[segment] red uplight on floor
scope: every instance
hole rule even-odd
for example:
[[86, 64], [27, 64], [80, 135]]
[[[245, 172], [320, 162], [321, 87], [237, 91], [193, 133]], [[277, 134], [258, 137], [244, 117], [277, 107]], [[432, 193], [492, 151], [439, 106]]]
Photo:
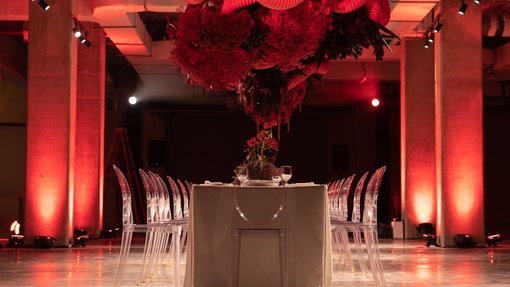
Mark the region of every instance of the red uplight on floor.
[[377, 107], [381, 104], [380, 103], [379, 99], [375, 98], [373, 99], [372, 99], [371, 103], [373, 107]]

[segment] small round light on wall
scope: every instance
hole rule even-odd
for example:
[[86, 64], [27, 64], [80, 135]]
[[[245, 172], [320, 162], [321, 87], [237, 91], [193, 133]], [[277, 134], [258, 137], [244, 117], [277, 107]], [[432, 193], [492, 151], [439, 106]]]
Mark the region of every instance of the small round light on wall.
[[381, 104], [380, 103], [379, 99], [375, 98], [373, 99], [372, 99], [371, 104], [373, 107], [377, 107]]
[[136, 97], [134, 96], [130, 96], [132, 97], [129, 97], [128, 101], [131, 105], [135, 105], [138, 101]]

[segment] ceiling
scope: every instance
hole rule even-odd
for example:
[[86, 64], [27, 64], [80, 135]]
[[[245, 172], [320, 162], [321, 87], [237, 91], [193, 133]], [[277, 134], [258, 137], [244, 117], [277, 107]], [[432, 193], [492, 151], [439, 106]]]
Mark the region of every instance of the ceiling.
[[[186, 80], [179, 70], [169, 59], [172, 48], [172, 42], [165, 39], [165, 31], [167, 20], [176, 20], [179, 11], [183, 11], [185, 7], [185, 0], [78, 0], [78, 20], [97, 22], [105, 31], [113, 48], [108, 56], [123, 57], [136, 70], [143, 83], [137, 92], [141, 101], [158, 101], [188, 103], [217, 103], [225, 100], [220, 96], [205, 92], [201, 87], [187, 85]], [[392, 41], [391, 46], [393, 53], [386, 51], [384, 61], [376, 63], [370, 50], [357, 60], [350, 59], [332, 62], [330, 71], [324, 78], [326, 82], [344, 81], [351, 82], [360, 82], [364, 77], [381, 81], [398, 82], [400, 77], [399, 66], [400, 55], [398, 42]], [[390, 0], [391, 13], [390, 22], [386, 27], [401, 37], [422, 37], [423, 32], [433, 20], [434, 8], [439, 1], [433, 0]], [[12, 33], [20, 33], [20, 24], [11, 24], [17, 27], [11, 27], [9, 23], [22, 23], [28, 21], [28, 6], [31, 1], [2, 0], [3, 5], [0, 14], [0, 21], [10, 21], [0, 26], [0, 33], [13, 29]], [[502, 38], [486, 37], [485, 42], [494, 49], [504, 43], [510, 38]], [[489, 5], [487, 10], [497, 10], [501, 13], [507, 13], [509, 9], [506, 3]]]

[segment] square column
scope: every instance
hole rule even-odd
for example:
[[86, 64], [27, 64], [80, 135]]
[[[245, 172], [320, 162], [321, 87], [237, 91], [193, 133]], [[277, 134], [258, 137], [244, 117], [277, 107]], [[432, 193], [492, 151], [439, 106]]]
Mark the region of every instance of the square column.
[[28, 82], [27, 152], [26, 203], [25, 232], [27, 243], [31, 243], [33, 236], [50, 236], [56, 238], [56, 246], [67, 246], [72, 237], [73, 228], [72, 223], [73, 210], [74, 166], [76, 99], [76, 41], [73, 37], [71, 31], [73, 24], [72, 18], [75, 0], [51, 1], [51, 10], [43, 11], [36, 2], [29, 2], [29, 21]]
[[105, 92], [105, 52], [106, 44], [104, 32], [97, 24], [88, 22], [81, 22], [85, 28], [89, 32], [88, 39], [92, 46], [79, 45], [77, 65], [78, 70], [77, 83], [76, 139], [75, 166], [74, 207], [73, 226], [86, 229], [89, 234], [99, 234], [102, 228], [103, 204], [104, 156], [104, 114]]
[[457, 14], [460, 4], [459, 0], [441, 0], [440, 5], [443, 22], [443, 28], [436, 36], [435, 50], [436, 94], [436, 152], [438, 213], [437, 228], [441, 246], [446, 247], [454, 245], [453, 238], [455, 234], [468, 234], [474, 237], [475, 242], [484, 244], [484, 202], [483, 179], [483, 127], [482, 62], [482, 23], [481, 6], [470, 3], [464, 16]]
[[403, 38], [401, 42], [401, 152], [402, 220], [404, 224], [405, 238], [417, 238], [417, 226], [421, 223], [429, 223], [436, 224], [436, 182], [435, 149], [435, 103], [434, 52], [432, 48], [426, 49], [423, 45], [425, 38]]

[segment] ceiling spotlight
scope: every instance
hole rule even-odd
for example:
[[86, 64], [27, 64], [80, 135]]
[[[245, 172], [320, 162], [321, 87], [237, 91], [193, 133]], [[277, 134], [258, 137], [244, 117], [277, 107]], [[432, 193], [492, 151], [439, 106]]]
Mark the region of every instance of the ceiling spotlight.
[[465, 0], [462, 0], [462, 3], [458, 11], [458, 12], [460, 15], [464, 15], [466, 11], [468, 6], [467, 5], [464, 1]]
[[434, 27], [433, 32], [434, 33], [438, 33], [441, 29], [443, 25], [441, 24], [443, 23], [438, 22], [436, 26]]
[[87, 36], [88, 38], [89, 33], [86, 29], [80, 22], [77, 18], [73, 18], [74, 26], [72, 30], [74, 36], [79, 39], [80, 43], [84, 44], [87, 48], [91, 46], [93, 45], [88, 41]]
[[433, 43], [434, 41], [434, 34], [430, 34], [430, 35], [427, 40], [429, 41], [427, 42]]
[[129, 97], [128, 101], [131, 105], [135, 105], [138, 101], [136, 97], [134, 96], [130, 96], [132, 97]]
[[82, 41], [82, 45], [83, 44], [88, 48], [92, 46], [91, 42], [89, 42], [86, 38], [85, 41]]
[[39, 7], [40, 5], [42, 9], [46, 11], [50, 9], [51, 6], [46, 2], [44, 0], [40, 0], [38, 1]]
[[430, 41], [429, 43], [428, 39], [425, 39], [424, 48], [429, 48], [430, 46]]
[[373, 100], [372, 98], [371, 105], [374, 107], [378, 107], [380, 104], [380, 100], [376, 98], [374, 98]]
[[481, 0], [474, 0], [475, 5], [476, 4], [480, 4], [481, 2]]
[[75, 26], [72, 30], [75, 37], [77, 38], [81, 37], [82, 34], [80, 30], [76, 27]]

